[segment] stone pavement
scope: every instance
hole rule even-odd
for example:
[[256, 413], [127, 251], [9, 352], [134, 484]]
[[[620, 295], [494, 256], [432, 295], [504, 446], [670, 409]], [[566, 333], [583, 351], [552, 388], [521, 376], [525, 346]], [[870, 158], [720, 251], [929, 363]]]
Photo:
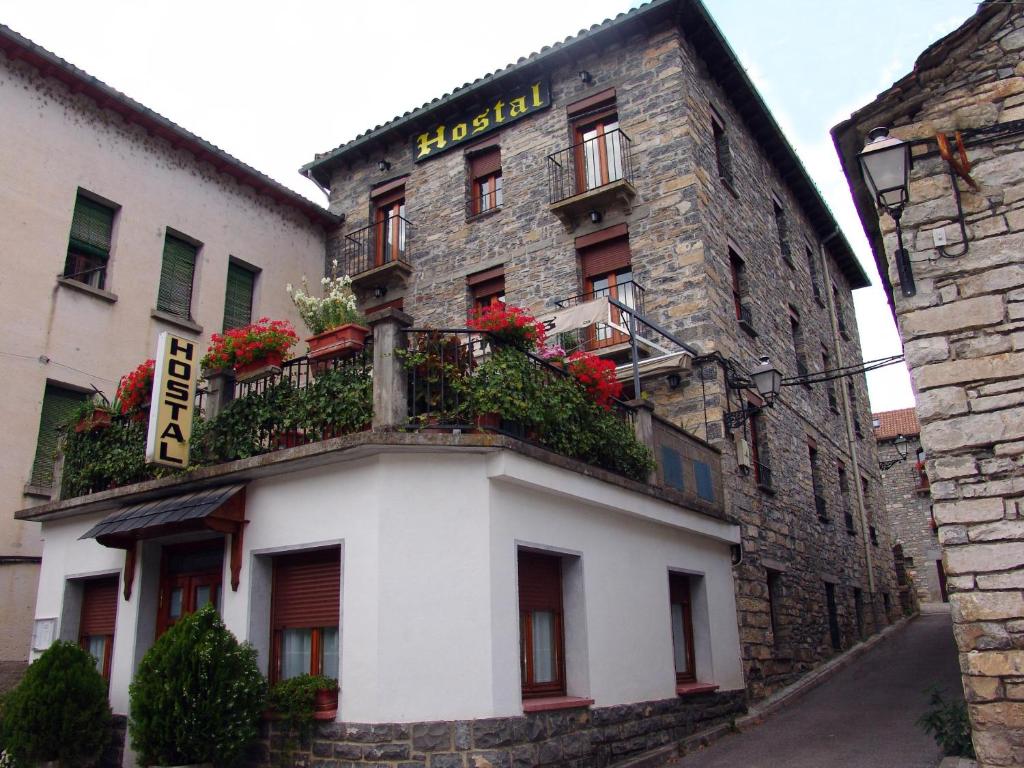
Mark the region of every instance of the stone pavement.
[[960, 696], [962, 691], [957, 656], [948, 612], [923, 614], [839, 671], [821, 685], [738, 735], [729, 735], [672, 763], [668, 768], [877, 768], [935, 768], [943, 757], [932, 738], [916, 727], [916, 720], [927, 707], [927, 689], [934, 684]]

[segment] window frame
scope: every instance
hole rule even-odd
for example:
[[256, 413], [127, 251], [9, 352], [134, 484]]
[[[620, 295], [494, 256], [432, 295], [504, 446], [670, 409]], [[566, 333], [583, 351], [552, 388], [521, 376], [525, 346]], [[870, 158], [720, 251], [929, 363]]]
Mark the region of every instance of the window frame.
[[[222, 332], [235, 328], [242, 327], [251, 323], [254, 314], [253, 310], [255, 302], [257, 280], [261, 270], [234, 257], [230, 257], [228, 264], [225, 289], [224, 314], [222, 325]], [[251, 281], [249, 285], [248, 318], [246, 322], [235, 325], [228, 325], [228, 317], [229, 299], [232, 288], [232, 270], [247, 274]]]
[[[338, 545], [324, 548], [284, 552], [272, 557], [271, 573], [270, 646], [269, 677], [271, 684], [282, 680], [283, 657], [282, 653], [284, 632], [288, 630], [304, 630], [310, 632], [310, 668], [305, 672], [312, 675], [322, 675], [334, 679], [340, 679], [341, 627], [340, 599], [341, 595], [341, 550]], [[328, 585], [324, 588], [333, 595], [336, 589], [338, 600], [328, 608], [327, 613], [334, 613], [335, 624], [325, 624], [316, 619], [311, 619], [308, 625], [295, 625], [291, 622], [281, 622], [278, 605], [278, 592], [283, 588], [279, 585], [282, 569], [308, 569], [316, 576], [316, 569], [325, 569], [330, 571], [331, 578], [337, 577], [337, 586]], [[323, 632], [327, 629], [335, 629], [339, 664], [339, 669], [325, 670], [323, 657], [324, 641]]]
[[711, 123], [716, 172], [719, 179], [732, 195], [737, 196], [735, 189], [733, 162], [731, 147], [726, 127], [726, 122], [714, 107], [710, 107]]
[[[108, 269], [113, 248], [115, 221], [120, 207], [109, 201], [102, 199], [79, 188], [75, 198], [64, 267], [60, 277], [100, 290], [106, 290]], [[109, 221], [105, 247], [86, 241], [75, 236], [80, 204], [83, 210], [91, 207], [94, 212], [100, 210], [109, 215]], [[72, 271], [71, 264], [77, 258], [98, 264], [85, 270], [76, 268]], [[89, 272], [95, 272], [97, 276], [95, 282], [89, 279], [82, 280], [80, 276]]]
[[[500, 145], [491, 144], [467, 153], [467, 172], [469, 179], [470, 200], [469, 215], [474, 216], [499, 210], [503, 207], [504, 197], [503, 171], [501, 163]], [[482, 173], [476, 166], [485, 165]], [[481, 192], [480, 188], [486, 184], [486, 192]], [[490, 203], [485, 207], [484, 200]]]
[[669, 593], [670, 615], [672, 606], [680, 605], [681, 610], [686, 656], [687, 669], [680, 671], [675, 665], [677, 654], [677, 637], [673, 620], [669, 622], [672, 630], [673, 664], [677, 684], [697, 682], [693, 626], [693, 603], [691, 578], [689, 574], [669, 571]]
[[[88, 401], [92, 395], [75, 387], [47, 380], [45, 384], [39, 414], [39, 427], [36, 437], [36, 443], [29, 475], [28, 485], [33, 488], [53, 488], [53, 456], [57, 446], [57, 433], [62, 423], [71, 417], [80, 404]], [[52, 439], [52, 443], [43, 438], [47, 434]], [[52, 414], [48, 423], [46, 420], [47, 414]], [[51, 398], [48, 408], [47, 399], [49, 394]], [[58, 398], [65, 402], [58, 403]]]
[[[564, 558], [557, 554], [521, 548], [517, 552], [517, 582], [519, 586], [520, 676], [523, 699], [566, 695], [565, 633], [564, 618]], [[552, 630], [552, 645], [556, 656], [553, 671], [555, 677], [554, 681], [538, 683], [533, 680], [533, 622], [531, 612], [546, 611], [553, 613]], [[557, 589], [553, 590], [554, 597], [549, 602], [528, 600], [524, 605], [523, 583], [524, 559], [528, 564], [531, 559], [535, 561], [547, 561], [557, 564]]]
[[[93, 638], [103, 638], [104, 644], [104, 654], [103, 659], [94, 658], [102, 678], [109, 682], [118, 603], [119, 576], [115, 575], [85, 579], [80, 581], [81, 595], [81, 603], [79, 609], [78, 645], [91, 655], [89, 647], [89, 640]], [[113, 623], [109, 628], [109, 632], [87, 632], [91, 628], [86, 626], [85, 617], [91, 594], [93, 599], [111, 597], [113, 605]], [[102, 590], [107, 590], [110, 594], [104, 594], [96, 595]]]
[[505, 280], [504, 265], [501, 265], [466, 276], [466, 281], [470, 302], [470, 316], [474, 310], [479, 310], [492, 306], [505, 303]]
[[373, 232], [374, 268], [397, 262], [406, 262], [407, 228], [405, 182], [394, 188], [387, 187], [387, 191], [371, 197]]
[[[614, 133], [622, 133], [614, 89], [610, 91], [608, 97], [577, 111], [570, 104], [570, 139], [572, 143], [575, 169], [576, 193], [581, 194], [597, 189], [626, 178], [622, 149], [621, 144], [617, 147], [618, 165], [614, 170], [609, 160], [608, 141], [606, 137]], [[595, 142], [597, 152], [596, 161], [590, 157], [585, 146], [587, 142]], [[591, 130], [595, 134], [591, 139], [584, 138]], [[591, 175], [595, 176], [596, 184], [590, 185]], [[598, 173], [591, 174], [592, 169]]]
[[[190, 238], [168, 228], [165, 233], [156, 306], [156, 310], [184, 320], [193, 321], [193, 302], [195, 295], [195, 282], [201, 244]], [[185, 312], [180, 311], [181, 307], [174, 306], [171, 295], [165, 296], [173, 293], [174, 287], [168, 283], [179, 278], [175, 271], [180, 267], [169, 262], [169, 247], [177, 248], [183, 246], [182, 254], [185, 250], [190, 251], [191, 261], [188, 272], [187, 292]], [[179, 286], [186, 285], [183, 278]], [[170, 258], [178, 258], [178, 253]]]

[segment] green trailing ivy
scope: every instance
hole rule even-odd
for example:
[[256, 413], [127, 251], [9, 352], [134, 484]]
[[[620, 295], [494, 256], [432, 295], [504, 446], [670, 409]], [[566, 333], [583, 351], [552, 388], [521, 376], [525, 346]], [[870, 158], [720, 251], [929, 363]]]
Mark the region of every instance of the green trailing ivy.
[[95, 765], [111, 738], [111, 714], [107, 699], [107, 687], [96, 668], [95, 660], [85, 651], [73, 643], [56, 642], [31, 665], [19, 685], [3, 701], [0, 739], [10, 764], [27, 766], [54, 760], [63, 768], [77, 768]]
[[130, 688], [130, 732], [132, 746], [139, 754], [143, 765], [175, 765], [207, 763], [226, 768], [237, 763], [247, 747], [258, 736], [258, 723], [266, 700], [266, 682], [258, 670], [255, 651], [249, 644], [241, 644], [224, 625], [211, 604], [182, 619], [156, 641], [144, 657]]
[[74, 424], [69, 424], [64, 433], [64, 461], [62, 479], [62, 495], [66, 498], [73, 497], [146, 480], [157, 476], [157, 469], [145, 463], [146, 422], [123, 417], [114, 419], [108, 428], [75, 433]]

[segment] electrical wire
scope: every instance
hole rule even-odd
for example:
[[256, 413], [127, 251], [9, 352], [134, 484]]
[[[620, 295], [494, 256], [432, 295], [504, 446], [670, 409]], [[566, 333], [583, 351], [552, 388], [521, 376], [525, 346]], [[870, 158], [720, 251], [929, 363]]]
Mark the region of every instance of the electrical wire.
[[903, 354], [886, 357], [842, 367], [820, 371], [803, 375], [783, 378], [781, 386], [786, 386], [821, 383], [862, 374], [895, 364], [904, 362]]

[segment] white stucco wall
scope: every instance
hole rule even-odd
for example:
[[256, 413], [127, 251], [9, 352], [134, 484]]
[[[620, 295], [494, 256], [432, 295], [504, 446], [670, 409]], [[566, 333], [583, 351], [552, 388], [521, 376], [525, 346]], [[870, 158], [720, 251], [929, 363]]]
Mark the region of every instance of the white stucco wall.
[[[738, 538], [736, 527], [691, 513], [664, 502], [511, 453], [385, 452], [376, 456], [253, 481], [246, 489], [245, 555], [239, 591], [232, 593], [225, 561], [223, 617], [231, 631], [261, 648], [261, 663], [267, 668], [269, 590], [263, 557], [300, 548], [341, 544], [342, 570], [340, 669], [340, 719], [358, 722], [398, 722], [463, 719], [521, 714], [516, 547], [551, 549], [579, 558], [564, 577], [569, 694], [592, 697], [597, 707], [672, 697], [675, 689], [668, 591], [670, 569], [698, 575], [694, 611], [699, 680], [717, 683], [725, 690], [742, 688], [729, 544]], [[121, 567], [123, 554], [76, 538], [96, 521], [94, 517], [44, 524], [45, 547], [37, 617], [61, 616], [65, 578]], [[151, 641], [131, 634], [156, 607], [147, 603], [138, 577], [131, 603], [120, 602], [110, 694], [115, 711], [125, 712], [127, 685], [137, 652]], [[154, 574], [158, 566], [157, 545], [150, 542], [139, 572]]]
[[[94, 385], [111, 396], [120, 377], [155, 352], [156, 337], [164, 329], [201, 340], [204, 350], [211, 333], [221, 331], [229, 256], [262, 269], [256, 280], [253, 315], [292, 319], [301, 337], [305, 333], [283, 286], [306, 274], [317, 278], [323, 270], [324, 232], [295, 209], [280, 206], [220, 174], [184, 150], [175, 150], [82, 95], [71, 96], [64, 86], [0, 55], [0, 179], [0, 253], [5, 274], [0, 283], [0, 320], [5, 330], [0, 355], [6, 393], [0, 405], [6, 440], [0, 452], [0, 556], [39, 555], [38, 527], [15, 522], [12, 512], [40, 500], [22, 494], [31, 473], [44, 389], [47, 381], [88, 390]], [[64, 268], [74, 204], [79, 187], [117, 204], [106, 289], [118, 297], [114, 304], [60, 285], [55, 278]], [[151, 317], [156, 301], [164, 240], [168, 227], [203, 243], [197, 258], [191, 315], [204, 331], [197, 335]], [[26, 658], [30, 627], [14, 613], [3, 617], [9, 628], [0, 634], [0, 660]], [[17, 589], [16, 602], [35, 593], [34, 579], [5, 579]]]

